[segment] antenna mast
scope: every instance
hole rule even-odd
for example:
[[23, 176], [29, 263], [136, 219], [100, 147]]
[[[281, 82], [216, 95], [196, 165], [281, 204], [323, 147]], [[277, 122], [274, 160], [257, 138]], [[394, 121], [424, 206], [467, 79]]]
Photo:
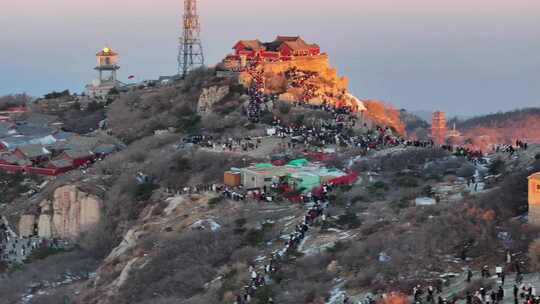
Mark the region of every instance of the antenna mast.
[[204, 58], [203, 49], [200, 37], [200, 28], [199, 17], [197, 13], [197, 0], [184, 0], [183, 31], [182, 37], [180, 39], [178, 59], [178, 74], [185, 78], [189, 71], [204, 65]]

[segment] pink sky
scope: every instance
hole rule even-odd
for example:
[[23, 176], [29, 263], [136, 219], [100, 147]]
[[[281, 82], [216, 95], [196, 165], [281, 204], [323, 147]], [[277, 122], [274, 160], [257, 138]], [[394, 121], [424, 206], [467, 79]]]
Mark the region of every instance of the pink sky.
[[[242, 0], [201, 0], [199, 6], [205, 10], [213, 10], [217, 13], [225, 11], [230, 12], [245, 12], [257, 9], [272, 11], [282, 11], [287, 10], [293, 12], [303, 9], [307, 11], [325, 11], [330, 10], [342, 12], [352, 10], [356, 12], [362, 11], [427, 12], [425, 11], [446, 13], [455, 12], [488, 13], [500, 12], [505, 13], [511, 12], [520, 13], [530, 12], [530, 9], [540, 8], [540, 3], [535, 0], [415, 0], [334, 0], [330, 1], [316, 0], [284, 0], [264, 1]], [[105, 7], [109, 7], [112, 11], [116, 12], [120, 9], [131, 11], [144, 11], [148, 12], [173, 9], [177, 9], [183, 0], [167, 0], [145, 1], [123, 0], [100, 0], [84, 1], [62, 0], [49, 0], [45, 1], [2, 1], [2, 7], [11, 10], [16, 10], [20, 13], [35, 15], [50, 14], [60, 14], [77, 12], [100, 11]]]
[[[508, 108], [510, 98], [520, 106], [540, 104], [540, 93], [536, 89], [540, 75], [540, 0], [277, 0], [271, 1], [249, 0], [200, 0], [200, 13], [203, 25], [202, 36], [209, 65], [217, 62], [238, 39], [260, 38], [267, 41], [278, 34], [303, 35], [307, 40], [319, 43], [331, 56], [333, 62], [341, 73], [350, 76], [352, 92], [362, 97], [387, 99], [398, 106], [426, 109], [430, 106], [452, 109], [448, 104], [465, 94], [476, 100], [487, 100], [497, 105], [493, 110]], [[0, 53], [11, 56], [0, 56], [0, 84], [0, 94], [23, 91], [38, 95], [50, 90], [67, 88], [80, 91], [94, 76], [92, 69], [95, 51], [107, 44], [121, 53], [121, 77], [134, 74], [145, 80], [175, 72], [175, 56], [183, 0], [94, 0], [90, 1], [74, 0], [14, 1], [0, 0], [2, 9], [0, 40]]]

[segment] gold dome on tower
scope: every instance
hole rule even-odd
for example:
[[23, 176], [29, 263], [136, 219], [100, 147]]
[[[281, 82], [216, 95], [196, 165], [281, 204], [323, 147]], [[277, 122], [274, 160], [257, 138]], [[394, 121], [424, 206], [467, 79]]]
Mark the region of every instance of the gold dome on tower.
[[96, 55], [97, 56], [117, 56], [118, 54], [113, 51], [110, 47], [105, 47], [99, 51]]

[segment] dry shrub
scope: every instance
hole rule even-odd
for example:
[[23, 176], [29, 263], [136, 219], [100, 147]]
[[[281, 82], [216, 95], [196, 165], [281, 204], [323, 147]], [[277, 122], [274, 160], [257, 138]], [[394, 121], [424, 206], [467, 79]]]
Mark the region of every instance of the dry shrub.
[[156, 294], [169, 298], [188, 299], [204, 291], [204, 285], [216, 277], [218, 267], [228, 262], [232, 253], [237, 249], [240, 243], [239, 238], [229, 231], [224, 231], [215, 233], [206, 231], [189, 231], [181, 235], [176, 239], [161, 240], [160, 250], [144, 268], [138, 271], [133, 271], [132, 276], [121, 289], [116, 303], [139, 303], [154, 298]]
[[[480, 196], [477, 201], [478, 206], [484, 209], [491, 209], [502, 219], [516, 216], [525, 213], [528, 207], [528, 190], [527, 177], [530, 175], [531, 171], [524, 170], [509, 175], [500, 183], [499, 187]], [[532, 172], [536, 172], [540, 167], [537, 166], [533, 168]]]
[[[351, 273], [350, 284], [355, 287], [362, 288], [366, 287], [405, 291], [422, 276], [429, 277], [430, 273], [446, 271], [440, 262], [441, 256], [448, 255], [459, 257], [464, 253], [468, 257], [486, 258], [499, 251], [502, 245], [497, 239], [497, 230], [494, 221], [485, 221], [482, 217], [483, 213], [468, 214], [466, 206], [442, 206], [437, 205], [424, 208], [410, 208], [405, 211], [400, 219], [399, 223], [410, 223], [410, 225], [395, 224], [384, 222], [367, 224], [362, 231], [364, 237], [361, 242], [350, 243], [347, 250], [336, 252], [333, 258], [337, 260], [346, 272]], [[383, 262], [377, 261], [381, 252], [389, 256], [390, 260]], [[396, 281], [396, 277], [402, 278]]]
[[363, 172], [370, 169], [372, 171], [380, 169], [386, 171], [401, 171], [407, 169], [415, 169], [424, 164], [431, 161], [443, 159], [449, 155], [447, 151], [439, 148], [430, 149], [420, 148], [408, 148], [407, 150], [389, 154], [379, 157], [356, 163], [352, 168], [357, 172]]
[[272, 293], [275, 295], [274, 300], [278, 303], [288, 304], [311, 303], [316, 302], [329, 296], [329, 292], [333, 286], [333, 275], [326, 271], [326, 267], [331, 261], [330, 256], [322, 254], [304, 257], [291, 264], [284, 265], [278, 278], [276, 284], [272, 286]]
[[235, 252], [231, 257], [232, 262], [242, 263], [246, 263], [244, 264], [250, 263], [254, 260], [259, 253], [259, 252], [256, 248], [250, 247], [243, 247]]

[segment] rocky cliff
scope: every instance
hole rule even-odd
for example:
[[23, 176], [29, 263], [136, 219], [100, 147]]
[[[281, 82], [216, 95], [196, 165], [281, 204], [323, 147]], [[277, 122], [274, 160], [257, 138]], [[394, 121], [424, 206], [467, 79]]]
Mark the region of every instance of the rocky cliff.
[[[330, 66], [328, 55], [324, 54], [323, 55], [310, 57], [300, 57], [290, 61], [282, 61], [261, 63], [258, 69], [260, 74], [263, 75], [264, 79], [266, 93], [275, 94], [285, 94], [284, 96], [289, 96], [296, 101], [301, 100], [305, 90], [305, 84], [310, 87], [310, 90], [314, 90], [313, 95], [324, 96], [339, 96], [348, 90], [348, 79], [345, 77], [341, 77], [337, 74], [337, 70]], [[293, 70], [304, 72], [314, 73], [310, 80], [303, 81], [302, 85], [295, 87], [291, 87], [291, 82], [290, 71]], [[243, 72], [240, 76], [240, 82], [245, 85], [249, 86], [253, 80], [253, 76], [248, 72]]]
[[32, 235], [36, 233], [41, 237], [48, 238], [75, 239], [83, 232], [87, 231], [93, 227], [99, 222], [102, 213], [103, 201], [96, 196], [84, 192], [73, 185], [67, 185], [57, 188], [54, 192], [52, 200], [44, 200], [40, 203], [39, 214], [27, 214], [20, 217], [19, 224], [19, 233], [22, 237]]

